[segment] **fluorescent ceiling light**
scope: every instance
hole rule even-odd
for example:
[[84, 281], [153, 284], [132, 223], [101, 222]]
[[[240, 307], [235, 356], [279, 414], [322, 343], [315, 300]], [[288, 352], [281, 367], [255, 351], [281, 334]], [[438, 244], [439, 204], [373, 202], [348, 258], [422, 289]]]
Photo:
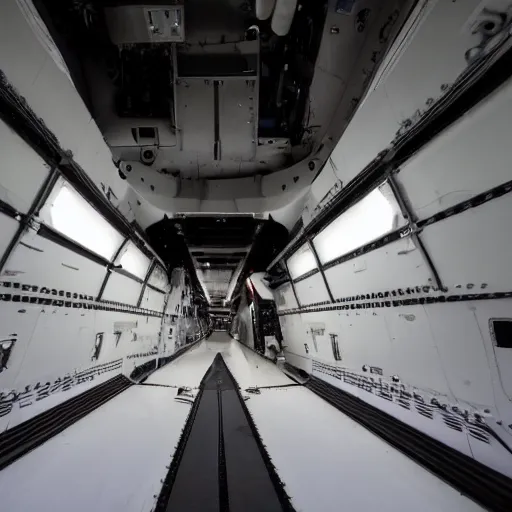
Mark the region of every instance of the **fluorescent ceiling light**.
[[53, 227], [64, 235], [97, 254], [110, 260], [123, 241], [123, 236], [104, 219], [91, 205], [69, 186], [63, 185], [56, 196], [50, 208], [50, 220]]
[[144, 255], [136, 246], [133, 242], [130, 241], [121, 252], [115, 263], [116, 265], [120, 264], [124, 270], [143, 280], [145, 278], [150, 262], [149, 258]]
[[317, 268], [316, 262], [313, 254], [309, 246], [306, 244], [299, 249], [288, 259], [287, 264], [290, 275], [292, 279], [295, 279], [316, 268]]
[[346, 254], [375, 240], [404, 225], [405, 221], [397, 204], [393, 193], [388, 184], [384, 184], [375, 189], [333, 221], [312, 240], [321, 263], [323, 264]]

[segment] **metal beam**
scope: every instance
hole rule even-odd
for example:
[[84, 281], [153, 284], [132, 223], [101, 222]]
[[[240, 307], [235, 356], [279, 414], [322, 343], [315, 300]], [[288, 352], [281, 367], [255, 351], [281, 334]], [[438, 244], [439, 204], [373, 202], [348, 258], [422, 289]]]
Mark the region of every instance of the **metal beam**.
[[129, 240], [129, 238], [125, 238], [113, 256], [109, 263], [106, 267], [106, 273], [96, 299], [97, 301], [101, 300], [103, 294], [107, 284], [115, 262], [123, 248], [125, 247]]
[[334, 304], [335, 300], [333, 296], [331, 291], [321, 263], [314, 245], [313, 240], [309, 239], [308, 243], [313, 254], [318, 268], [324, 282], [327, 291], [329, 296], [330, 302]]
[[441, 290], [445, 290], [445, 288], [431, 258], [426, 249], [420, 237], [421, 230], [417, 227], [416, 222], [417, 220], [393, 175], [390, 175], [387, 180], [393, 192], [402, 213], [408, 224], [411, 238], [422, 256], [437, 286]]
[[249, 251], [251, 247], [250, 246], [230, 247], [229, 248], [223, 247], [211, 247], [193, 246], [189, 246], [190, 253], [198, 253], [198, 252], [206, 254], [231, 254], [237, 252], [241, 253], [245, 253]]
[[141, 287], [141, 291], [137, 302], [137, 307], [140, 307], [143, 297], [146, 288], [150, 277], [156, 265], [156, 259], [153, 259], [149, 266], [148, 267], [145, 278]]

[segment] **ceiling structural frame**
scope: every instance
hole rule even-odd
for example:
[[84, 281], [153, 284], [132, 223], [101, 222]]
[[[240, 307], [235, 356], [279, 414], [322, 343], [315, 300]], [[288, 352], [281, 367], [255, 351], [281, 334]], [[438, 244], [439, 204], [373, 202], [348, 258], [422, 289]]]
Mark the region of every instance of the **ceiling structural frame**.
[[203, 289], [208, 291], [209, 303], [211, 307], [223, 307], [230, 301], [237, 282], [241, 275], [262, 221], [253, 215], [180, 215], [174, 219], [178, 228], [183, 234], [184, 239], [195, 267], [196, 273]]

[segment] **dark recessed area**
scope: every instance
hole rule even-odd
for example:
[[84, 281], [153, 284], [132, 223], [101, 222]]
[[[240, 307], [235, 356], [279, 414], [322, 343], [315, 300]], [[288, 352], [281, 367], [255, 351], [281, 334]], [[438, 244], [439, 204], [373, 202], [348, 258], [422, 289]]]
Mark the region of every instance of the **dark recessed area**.
[[508, 348], [512, 348], [512, 319], [504, 319], [500, 320], [491, 320], [491, 327], [493, 334], [494, 339], [497, 347]]

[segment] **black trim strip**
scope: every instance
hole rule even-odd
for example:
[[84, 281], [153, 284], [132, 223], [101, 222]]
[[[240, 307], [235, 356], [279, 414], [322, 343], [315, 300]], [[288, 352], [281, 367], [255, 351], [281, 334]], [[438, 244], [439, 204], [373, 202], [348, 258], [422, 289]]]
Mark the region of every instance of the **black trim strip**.
[[[439, 288], [443, 289], [442, 281], [437, 271], [418, 234], [413, 232], [410, 226], [405, 226], [355, 250], [330, 261], [322, 265], [322, 271], [324, 271], [392, 243], [408, 236], [413, 236], [418, 248], [424, 257]], [[469, 209], [477, 207], [490, 201], [504, 196], [512, 191], [512, 180], [511, 180], [479, 194], [416, 223], [417, 230], [421, 231], [429, 226], [453, 216], [463, 213]], [[314, 269], [292, 281], [295, 283], [304, 280], [320, 271], [319, 269]]]
[[295, 284], [308, 278], [320, 272], [319, 268], [315, 268], [298, 277], [293, 280], [294, 285]]
[[448, 446], [415, 429], [362, 400], [315, 377], [311, 377], [306, 387], [336, 408], [437, 476], [461, 492], [490, 510], [498, 512], [509, 512], [512, 501], [512, 480]]
[[339, 257], [328, 262], [323, 265], [323, 270], [327, 270], [333, 267], [382, 247], [389, 244], [406, 237], [410, 234], [410, 228], [406, 226], [389, 233], [380, 238]]
[[112, 269], [113, 271], [114, 272], [124, 276], [142, 285], [144, 281], [140, 278], [131, 273], [123, 268], [114, 266]]
[[132, 384], [126, 377], [119, 375], [38, 415], [0, 434], [0, 471], [27, 453], [33, 450], [78, 421], [131, 386]]
[[[59, 294], [64, 291], [52, 289], [50, 294], [49, 288], [47, 293], [41, 291], [39, 295], [34, 295], [26, 293], [21, 293], [28, 290], [28, 288], [35, 289], [39, 287], [28, 285], [23, 285], [23, 291], [19, 293], [19, 283], [11, 283], [18, 285], [9, 293], [0, 292], [0, 302], [12, 302], [22, 304], [40, 305], [47, 306], [67, 308], [90, 310], [109, 311], [161, 318], [165, 316], [163, 312], [136, 307], [132, 305], [110, 301], [101, 301], [97, 302], [92, 299], [69, 298], [66, 291], [66, 296]], [[78, 297], [78, 293], [72, 295]]]
[[165, 295], [166, 293], [165, 291], [155, 286], [148, 283], [147, 284], [147, 288], [149, 288], [154, 291]]
[[0, 199], [0, 213], [17, 220], [20, 215], [20, 214], [14, 207]]
[[217, 390], [218, 410], [218, 427], [219, 431], [218, 448], [218, 469], [219, 491], [219, 508], [220, 512], [229, 512], [229, 500], [228, 485], [224, 434], [222, 404], [222, 393], [219, 386]]
[[97, 254], [74, 241], [50, 227], [42, 223], [39, 227], [37, 234], [42, 237], [53, 242], [100, 265], [106, 267], [110, 264], [109, 260]]
[[422, 229], [433, 224], [446, 219], [455, 215], [463, 213], [468, 210], [484, 204], [490, 201], [501, 197], [511, 192], [512, 190], [512, 180], [511, 180], [479, 194], [453, 206], [437, 213], [426, 219], [422, 220], [417, 223], [418, 228]]
[[[393, 296], [390, 296], [390, 291], [368, 294], [366, 295], [368, 302], [353, 302], [358, 299], [366, 300], [364, 296], [351, 297], [336, 299], [336, 302], [352, 302], [352, 304], [336, 305], [330, 305], [322, 307], [316, 307], [306, 306], [294, 309], [278, 311], [278, 316], [282, 316], [340, 310], [353, 310], [368, 309], [385, 308], [443, 303], [488, 300], [512, 298], [512, 291], [508, 292], [481, 293], [453, 295], [444, 295], [415, 297], [400, 299], [395, 299], [396, 293], [393, 289]], [[404, 291], [400, 289], [401, 295], [405, 295]]]

